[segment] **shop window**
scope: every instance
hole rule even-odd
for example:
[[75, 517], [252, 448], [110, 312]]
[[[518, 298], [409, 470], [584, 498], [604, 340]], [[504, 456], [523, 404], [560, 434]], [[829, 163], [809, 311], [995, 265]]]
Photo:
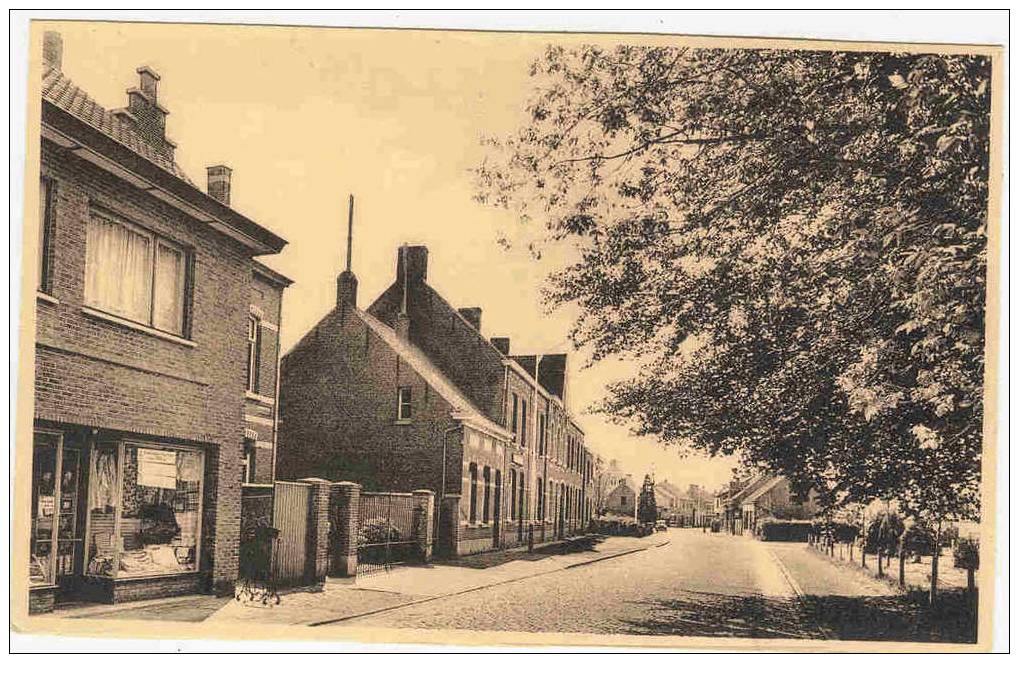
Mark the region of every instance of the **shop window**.
[[92, 307], [173, 334], [185, 336], [185, 302], [188, 259], [183, 248], [146, 230], [108, 214], [93, 211], [88, 222], [85, 269], [85, 300]]
[[401, 421], [409, 421], [412, 417], [412, 399], [410, 387], [398, 387], [398, 414], [397, 419]]
[[51, 292], [50, 272], [51, 258], [51, 247], [54, 217], [53, 196], [54, 192], [53, 181], [47, 178], [40, 178], [40, 185], [39, 223], [37, 267], [37, 289], [43, 292]]
[[261, 335], [261, 322], [256, 316], [250, 315], [248, 321], [247, 352], [247, 391], [257, 394], [259, 387], [260, 357]]
[[32, 470], [32, 518], [30, 542], [30, 556], [29, 579], [31, 586], [48, 585], [54, 583], [54, 569], [56, 537], [56, 523], [59, 505], [58, 478], [58, 459], [61, 439], [59, 435], [48, 433], [35, 433], [34, 440]]
[[204, 458], [201, 451], [163, 446], [125, 445], [121, 451], [117, 444], [101, 444], [97, 446], [89, 472], [89, 516], [87, 530], [88, 557], [86, 574], [116, 578], [127, 578], [190, 572], [198, 569]]
[[478, 479], [478, 469], [476, 463], [471, 463], [469, 467], [470, 486], [469, 495], [469, 523], [475, 523], [477, 519], [477, 501]]

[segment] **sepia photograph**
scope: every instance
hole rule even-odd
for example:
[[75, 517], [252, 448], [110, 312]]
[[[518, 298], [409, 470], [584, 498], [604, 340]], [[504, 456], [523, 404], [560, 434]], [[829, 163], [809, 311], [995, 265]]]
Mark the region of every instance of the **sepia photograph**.
[[282, 11], [278, 25], [37, 19], [28, 20], [23, 139], [23, 209], [12, 209], [12, 258], [20, 269], [12, 454], [11, 629], [44, 636], [522, 647], [721, 649], [732, 651], [989, 652], [998, 623], [995, 559], [1000, 445], [999, 372], [1004, 46], [996, 44], [859, 42], [624, 32], [472, 30], [294, 25]]

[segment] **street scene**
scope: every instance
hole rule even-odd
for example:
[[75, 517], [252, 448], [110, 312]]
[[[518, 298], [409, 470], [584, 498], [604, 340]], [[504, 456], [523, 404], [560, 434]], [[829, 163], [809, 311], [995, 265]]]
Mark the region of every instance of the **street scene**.
[[984, 645], [988, 557], [985, 416], [989, 273], [988, 242], [998, 227], [991, 208], [991, 97], [1000, 49], [766, 47], [716, 40], [710, 48], [677, 38], [50, 21], [32, 25], [34, 97], [41, 116], [27, 159], [32, 193], [25, 215], [25, 272], [33, 330], [23, 375], [34, 382], [18, 464], [19, 625], [113, 624], [148, 637], [187, 623], [210, 629], [293, 627], [305, 637], [338, 641], [367, 629], [450, 634], [554, 634], [636, 638], [753, 639], [777, 648], [788, 642]]

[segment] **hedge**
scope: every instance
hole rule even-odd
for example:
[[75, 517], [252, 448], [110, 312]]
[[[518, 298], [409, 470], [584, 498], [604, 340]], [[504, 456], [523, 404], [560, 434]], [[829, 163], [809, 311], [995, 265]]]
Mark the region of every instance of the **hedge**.
[[760, 539], [767, 541], [784, 541], [807, 542], [812, 528], [812, 523], [808, 521], [796, 521], [767, 519], [760, 522], [758, 526], [758, 532]]

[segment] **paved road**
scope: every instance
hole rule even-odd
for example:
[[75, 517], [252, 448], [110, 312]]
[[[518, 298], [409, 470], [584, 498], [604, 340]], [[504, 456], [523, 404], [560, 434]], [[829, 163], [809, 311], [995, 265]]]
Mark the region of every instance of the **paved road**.
[[742, 537], [706, 533], [691, 529], [670, 529], [668, 545], [601, 562], [348, 621], [343, 625], [514, 631], [794, 638], [822, 637], [814, 612], [798, 595], [804, 584], [821, 591], [826, 580], [834, 592], [853, 591], [874, 595], [892, 592], [889, 587], [850, 578], [800, 544], [773, 545]]

